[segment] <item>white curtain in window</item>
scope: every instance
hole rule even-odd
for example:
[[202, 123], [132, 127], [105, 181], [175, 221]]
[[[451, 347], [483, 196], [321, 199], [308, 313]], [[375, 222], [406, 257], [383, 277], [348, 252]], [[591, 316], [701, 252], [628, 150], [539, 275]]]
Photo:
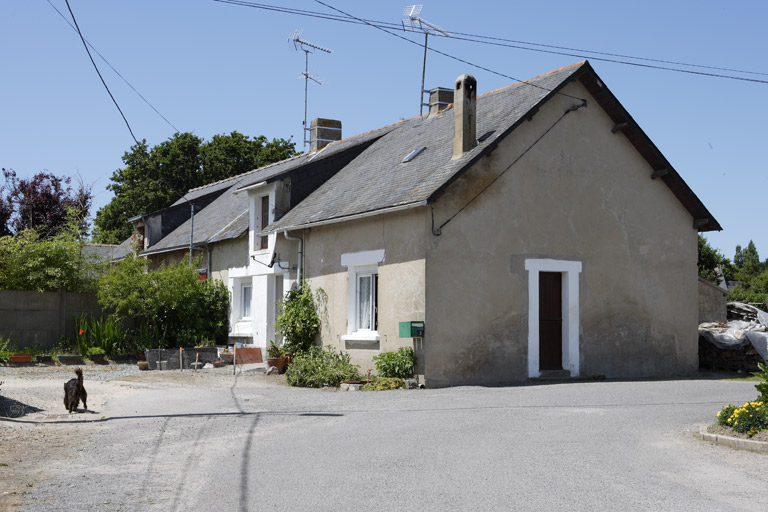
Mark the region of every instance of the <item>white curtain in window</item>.
[[251, 317], [251, 306], [252, 290], [252, 286], [243, 286], [242, 291], [242, 317], [247, 318]]
[[372, 321], [371, 314], [372, 310], [371, 305], [371, 285], [372, 275], [359, 276], [359, 320], [358, 329], [372, 329], [371, 323]]

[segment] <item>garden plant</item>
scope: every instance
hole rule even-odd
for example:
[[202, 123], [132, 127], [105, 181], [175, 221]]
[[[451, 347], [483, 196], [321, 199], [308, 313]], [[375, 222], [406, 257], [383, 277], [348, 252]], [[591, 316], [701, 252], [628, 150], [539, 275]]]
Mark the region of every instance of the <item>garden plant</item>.
[[718, 425], [731, 428], [735, 432], [745, 434], [750, 438], [759, 432], [768, 430], [768, 364], [757, 364], [762, 373], [756, 373], [752, 374], [765, 381], [755, 386], [760, 393], [759, 397], [754, 401], [744, 403], [741, 407], [730, 404], [717, 413], [717, 421]]

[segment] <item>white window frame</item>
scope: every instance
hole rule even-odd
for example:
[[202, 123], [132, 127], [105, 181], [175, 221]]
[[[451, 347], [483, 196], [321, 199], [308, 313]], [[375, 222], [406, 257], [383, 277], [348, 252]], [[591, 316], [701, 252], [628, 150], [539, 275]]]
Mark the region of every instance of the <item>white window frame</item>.
[[[379, 263], [384, 261], [385, 254], [384, 249], [342, 254], [340, 263], [348, 269], [347, 327], [347, 334], [341, 337], [343, 341], [366, 341], [377, 342], [380, 338], [378, 330], [361, 328], [359, 324], [360, 305], [359, 294], [359, 278], [369, 275], [372, 277], [371, 297], [378, 295], [375, 287], [376, 277], [379, 273]], [[374, 305], [372, 300], [372, 307], [378, 308], [378, 302]]]
[[[377, 286], [378, 268], [374, 271], [365, 271], [361, 270], [356, 273], [356, 284], [355, 303], [356, 313], [355, 317], [356, 323], [356, 332], [368, 331], [377, 332], [376, 323], [378, 306], [377, 301]], [[369, 297], [370, 311], [369, 327], [363, 327], [361, 321], [362, 307], [361, 280], [368, 277], [370, 281]]]
[[[252, 311], [253, 287], [252, 283], [248, 282], [249, 283], [242, 283], [240, 289], [240, 319], [250, 319]], [[250, 290], [249, 294], [250, 296], [248, 301], [245, 300], [246, 296], [246, 289]]]

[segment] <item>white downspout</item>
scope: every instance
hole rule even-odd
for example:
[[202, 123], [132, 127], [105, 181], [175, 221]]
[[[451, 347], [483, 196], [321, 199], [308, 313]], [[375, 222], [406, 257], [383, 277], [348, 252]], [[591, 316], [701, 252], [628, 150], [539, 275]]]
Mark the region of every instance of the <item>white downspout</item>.
[[299, 244], [298, 251], [297, 276], [297, 280], [300, 287], [302, 283], [303, 273], [303, 239], [300, 237], [295, 237], [289, 236], [287, 231], [284, 231], [285, 238], [288, 240], [297, 240]]

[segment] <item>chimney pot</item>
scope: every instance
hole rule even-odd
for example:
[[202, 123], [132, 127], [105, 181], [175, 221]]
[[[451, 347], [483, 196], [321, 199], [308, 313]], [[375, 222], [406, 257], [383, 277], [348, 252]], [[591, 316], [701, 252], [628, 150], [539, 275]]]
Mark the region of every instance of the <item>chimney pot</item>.
[[457, 78], [455, 83], [454, 102], [454, 126], [453, 159], [459, 158], [476, 145], [476, 105], [477, 83], [475, 78], [472, 75], [464, 74]]
[[310, 128], [310, 152], [314, 152], [318, 151], [333, 141], [341, 140], [342, 136], [342, 125], [341, 121], [321, 118], [316, 118], [311, 121]]

